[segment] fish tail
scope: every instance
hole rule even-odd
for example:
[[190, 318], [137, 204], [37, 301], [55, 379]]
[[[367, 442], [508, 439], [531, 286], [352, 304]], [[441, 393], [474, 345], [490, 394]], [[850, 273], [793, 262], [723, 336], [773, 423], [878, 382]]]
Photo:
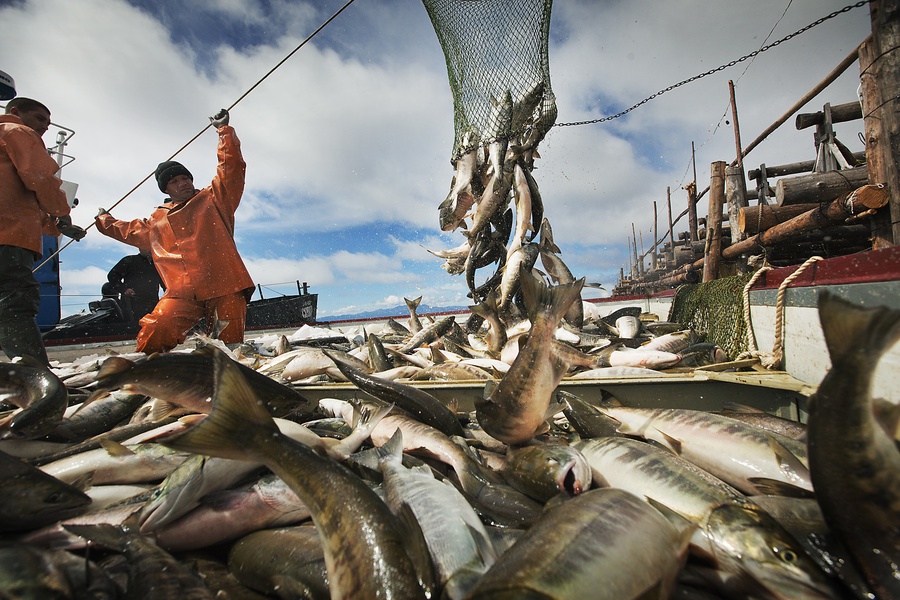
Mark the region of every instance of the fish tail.
[[126, 541], [123, 531], [118, 527], [114, 525], [106, 523], [99, 524], [63, 524], [63, 527], [71, 533], [106, 548], [120, 552], [124, 551], [126, 547]]
[[381, 446], [374, 449], [380, 463], [382, 461], [400, 463], [402, 459], [403, 445], [402, 432], [401, 428], [397, 428], [391, 438]]
[[874, 367], [878, 358], [900, 339], [900, 310], [885, 307], [863, 308], [823, 290], [819, 296], [819, 315], [827, 347], [833, 364], [844, 360], [860, 347], [866, 348], [870, 364]]
[[247, 432], [253, 430], [264, 430], [276, 436], [280, 431], [262, 401], [257, 397], [241, 372], [239, 366], [222, 351], [213, 347], [215, 388], [213, 410], [200, 423], [184, 432], [161, 439], [159, 443], [178, 450], [241, 460], [253, 460], [253, 445], [241, 443], [247, 436]]
[[572, 283], [552, 287], [548, 286], [541, 280], [523, 268], [520, 280], [523, 295], [530, 319], [534, 322], [536, 316], [545, 311], [549, 312], [549, 317], [552, 321], [557, 323], [561, 320], [575, 300], [579, 298], [585, 279], [582, 278]]

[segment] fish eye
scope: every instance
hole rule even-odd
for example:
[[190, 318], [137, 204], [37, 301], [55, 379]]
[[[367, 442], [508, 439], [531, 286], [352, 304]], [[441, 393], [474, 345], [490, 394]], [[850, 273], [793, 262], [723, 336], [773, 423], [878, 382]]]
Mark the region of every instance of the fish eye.
[[789, 548], [782, 548], [776, 547], [772, 549], [778, 558], [779, 557], [781, 561], [790, 564], [795, 564], [799, 561], [799, 557], [797, 553], [793, 550]]
[[49, 504], [54, 504], [58, 503], [62, 501], [62, 495], [57, 492], [48, 494], [45, 498], [45, 501]]

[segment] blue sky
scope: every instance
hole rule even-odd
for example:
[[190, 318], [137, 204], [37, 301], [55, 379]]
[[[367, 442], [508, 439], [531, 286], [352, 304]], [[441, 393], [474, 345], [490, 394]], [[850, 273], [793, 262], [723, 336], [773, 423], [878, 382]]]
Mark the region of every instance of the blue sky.
[[[428, 251], [459, 246], [462, 234], [440, 232], [436, 213], [452, 179], [453, 108], [443, 53], [423, 5], [417, 0], [355, 0], [341, 15], [234, 107], [232, 116], [248, 165], [247, 188], [237, 216], [236, 242], [255, 280], [268, 289], [290, 294], [299, 278], [319, 294], [319, 318], [403, 304], [403, 297], [420, 297], [431, 306], [468, 304], [464, 277], [448, 275]], [[259, 0], [78, 0], [0, 0], [0, 69], [14, 77], [20, 95], [38, 98], [50, 106], [55, 123], [77, 131], [66, 151], [77, 159], [63, 170], [63, 177], [80, 185], [73, 221], [88, 226], [99, 206], [107, 209], [208, 124], [205, 117], [233, 103], [341, 6], [345, 1]], [[628, 261], [626, 244], [633, 222], [649, 247], [654, 199], [665, 223], [666, 186], [672, 188], [673, 214], [683, 211], [694, 141], [700, 190], [707, 186], [710, 162], [735, 158], [726, 82], [734, 79], [745, 145], [830, 72], [870, 32], [868, 9], [863, 6], [830, 20], [756, 58], [666, 94], [610, 123], [552, 129], [542, 144], [535, 174], [561, 255], [572, 272], [611, 289]], [[670, 85], [747, 54], [850, 3], [831, 0], [762, 0], [755, 2], [557, 0], [551, 23], [550, 72], [561, 123], [594, 119], [617, 112]], [[84, 241], [69, 246], [60, 257], [64, 315], [79, 311], [98, 295], [107, 270], [132, 250], [91, 230]], [[747, 158], [748, 168], [814, 159], [811, 131], [795, 131], [790, 120]], [[215, 169], [215, 135], [210, 129], [175, 157], [192, 171], [198, 188], [207, 184]], [[127, 219], [146, 216], [162, 198], [151, 179], [117, 206], [112, 214]], [[805, 110], [856, 100], [859, 67], [854, 66]], [[859, 121], [838, 127], [839, 138], [854, 151], [861, 150]], [[57, 135], [52, 127], [43, 140], [51, 146]]]

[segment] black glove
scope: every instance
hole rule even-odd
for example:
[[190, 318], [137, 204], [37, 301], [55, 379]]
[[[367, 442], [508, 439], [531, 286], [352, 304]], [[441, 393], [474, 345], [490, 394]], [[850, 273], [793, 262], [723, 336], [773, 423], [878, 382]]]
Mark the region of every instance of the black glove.
[[229, 124], [229, 118], [230, 116], [228, 110], [223, 108], [216, 115], [209, 117], [210, 123], [217, 129], [218, 129]]
[[73, 224], [70, 216], [66, 215], [57, 218], [56, 226], [60, 233], [78, 242], [86, 236], [86, 231], [79, 226]]

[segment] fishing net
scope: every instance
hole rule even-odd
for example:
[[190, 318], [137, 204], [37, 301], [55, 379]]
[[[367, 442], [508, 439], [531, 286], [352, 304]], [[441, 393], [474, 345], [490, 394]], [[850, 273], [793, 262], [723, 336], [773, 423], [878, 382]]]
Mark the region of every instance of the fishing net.
[[743, 289], [753, 275], [752, 274], [731, 276], [704, 283], [683, 285], [677, 289], [670, 308], [669, 321], [679, 323], [696, 331], [706, 333], [706, 341], [718, 344], [728, 355], [731, 360], [735, 360], [738, 356], [748, 350], [745, 321], [743, 314]]
[[[453, 96], [455, 136], [451, 162], [455, 163], [462, 154], [501, 138], [537, 145], [556, 120], [557, 110], [550, 83], [548, 48], [549, 29], [552, 0], [423, 0], [425, 6], [445, 55], [450, 85]], [[507, 129], [498, 117], [508, 91], [512, 102], [512, 119]]]

